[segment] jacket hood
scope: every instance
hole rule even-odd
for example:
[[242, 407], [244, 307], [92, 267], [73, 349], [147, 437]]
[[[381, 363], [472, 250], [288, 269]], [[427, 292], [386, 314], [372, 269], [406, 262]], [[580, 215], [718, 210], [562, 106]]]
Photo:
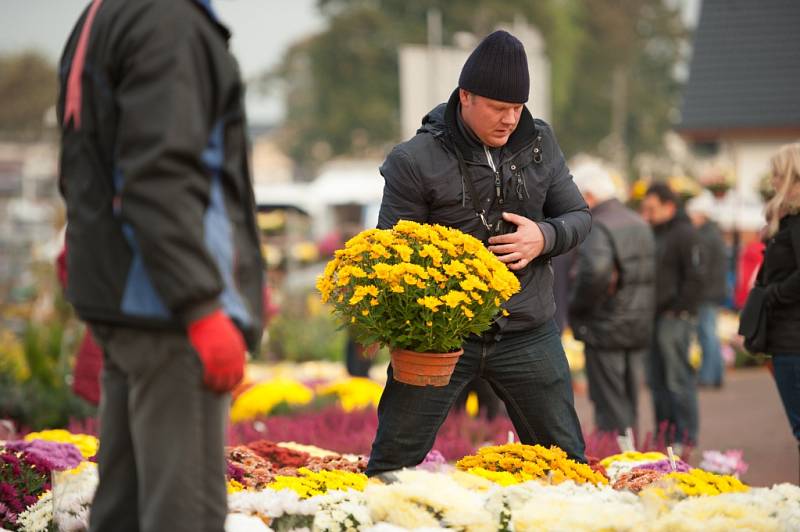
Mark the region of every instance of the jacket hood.
[[[428, 133], [438, 137], [445, 136], [451, 138], [453, 143], [458, 147], [466, 159], [473, 152], [469, 142], [463, 135], [457, 125], [456, 113], [458, 112], [459, 96], [459, 90], [455, 89], [446, 103], [439, 104], [423, 117], [421, 126], [416, 133]], [[532, 142], [538, 131], [533, 118], [527, 107], [523, 105], [523, 110], [517, 127], [510, 137], [504, 148], [513, 153], [523, 148]]]

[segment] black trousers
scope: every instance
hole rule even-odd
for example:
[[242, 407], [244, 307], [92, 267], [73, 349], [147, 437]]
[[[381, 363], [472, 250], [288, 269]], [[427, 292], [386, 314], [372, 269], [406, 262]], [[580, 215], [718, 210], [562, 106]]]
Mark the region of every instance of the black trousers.
[[613, 350], [595, 349], [588, 345], [585, 349], [586, 369], [590, 398], [594, 406], [595, 425], [599, 431], [623, 434], [627, 428], [637, 429], [638, 390], [641, 380], [641, 367], [644, 350]]

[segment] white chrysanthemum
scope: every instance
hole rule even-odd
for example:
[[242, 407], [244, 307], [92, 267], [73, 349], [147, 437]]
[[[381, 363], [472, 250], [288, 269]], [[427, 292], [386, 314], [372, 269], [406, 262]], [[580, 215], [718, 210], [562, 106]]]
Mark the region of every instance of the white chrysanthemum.
[[485, 497], [462, 487], [447, 475], [411, 470], [404, 470], [396, 474], [399, 481], [388, 485], [368, 485], [365, 494], [373, 522], [384, 521], [395, 525], [413, 529], [423, 527], [435, 528], [448, 527], [455, 529], [466, 529], [476, 532], [497, 530], [497, 524], [491, 513], [484, 508]]
[[52, 491], [47, 491], [41, 496], [37, 502], [28, 508], [17, 517], [17, 525], [21, 531], [28, 532], [46, 532], [53, 516], [52, 509]]
[[774, 516], [770, 516], [771, 510], [761, 501], [749, 494], [731, 493], [708, 497], [691, 497], [683, 500], [674, 505], [669, 512], [662, 515], [649, 526], [655, 532], [680, 532], [684, 531], [725, 532], [736, 530], [754, 530], [765, 532], [785, 530]]
[[54, 476], [53, 496], [54, 500], [54, 520], [59, 530], [65, 532], [78, 532], [88, 529], [90, 507], [99, 481], [97, 465], [93, 463], [87, 462], [75, 470]]
[[641, 530], [647, 521], [644, 507], [638, 497], [630, 493], [615, 491], [607, 486], [579, 485], [569, 482], [551, 486], [542, 485], [535, 482], [530, 482], [523, 485], [509, 487], [504, 490], [511, 512], [511, 521], [516, 531], [551, 530], [596, 530], [600, 529], [619, 530]]
[[292, 490], [283, 490], [277, 491], [269, 489], [258, 491], [245, 490], [229, 494], [228, 499], [229, 512], [263, 516], [272, 519], [287, 515], [314, 515], [319, 509], [318, 498], [314, 498], [303, 500]]
[[232, 513], [227, 516], [225, 523], [225, 532], [272, 532], [272, 529], [267, 526], [261, 519], [255, 516], [248, 515], [237, 513]]

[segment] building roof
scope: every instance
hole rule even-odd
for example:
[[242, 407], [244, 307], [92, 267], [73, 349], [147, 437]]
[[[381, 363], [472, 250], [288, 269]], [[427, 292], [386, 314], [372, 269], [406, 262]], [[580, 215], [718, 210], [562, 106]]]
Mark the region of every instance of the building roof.
[[678, 129], [687, 136], [714, 138], [723, 133], [743, 132], [800, 132], [800, 0], [703, 0], [699, 22], [696, 30], [688, 84], [684, 93], [681, 124]]

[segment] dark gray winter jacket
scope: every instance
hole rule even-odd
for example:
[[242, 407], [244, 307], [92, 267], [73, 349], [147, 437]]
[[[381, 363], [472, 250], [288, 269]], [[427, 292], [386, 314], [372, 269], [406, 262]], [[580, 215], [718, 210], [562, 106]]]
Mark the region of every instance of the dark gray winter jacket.
[[[496, 221], [503, 211], [516, 213], [538, 222], [545, 237], [545, 248], [542, 255], [517, 272], [522, 288], [506, 305], [510, 317], [497, 323], [504, 332], [526, 330], [543, 324], [553, 318], [555, 307], [553, 295], [553, 274], [549, 259], [575, 247], [589, 232], [591, 225], [590, 211], [575, 185], [550, 125], [535, 118], [524, 108], [518, 126], [505, 145], [496, 154], [499, 164], [495, 165], [501, 181], [504, 201], [500, 206], [495, 193], [495, 175], [482, 148], [469, 141], [457, 126], [458, 94], [457, 89], [446, 104], [439, 105], [423, 118], [422, 126], [413, 138], [395, 147], [380, 168], [385, 183], [378, 228], [389, 228], [402, 219], [454, 227], [487, 242], [489, 235], [475, 211], [460, 172], [455, 149], [460, 150], [480, 201], [490, 222]], [[534, 146], [541, 146], [541, 162], [534, 161]]]
[[585, 342], [593, 348], [602, 350], [641, 349], [648, 347], [654, 320], [655, 308], [655, 240], [651, 229], [645, 221], [615, 198], [599, 204], [592, 210], [593, 226], [589, 235], [579, 248], [576, 275], [570, 295], [570, 324], [577, 339]]

